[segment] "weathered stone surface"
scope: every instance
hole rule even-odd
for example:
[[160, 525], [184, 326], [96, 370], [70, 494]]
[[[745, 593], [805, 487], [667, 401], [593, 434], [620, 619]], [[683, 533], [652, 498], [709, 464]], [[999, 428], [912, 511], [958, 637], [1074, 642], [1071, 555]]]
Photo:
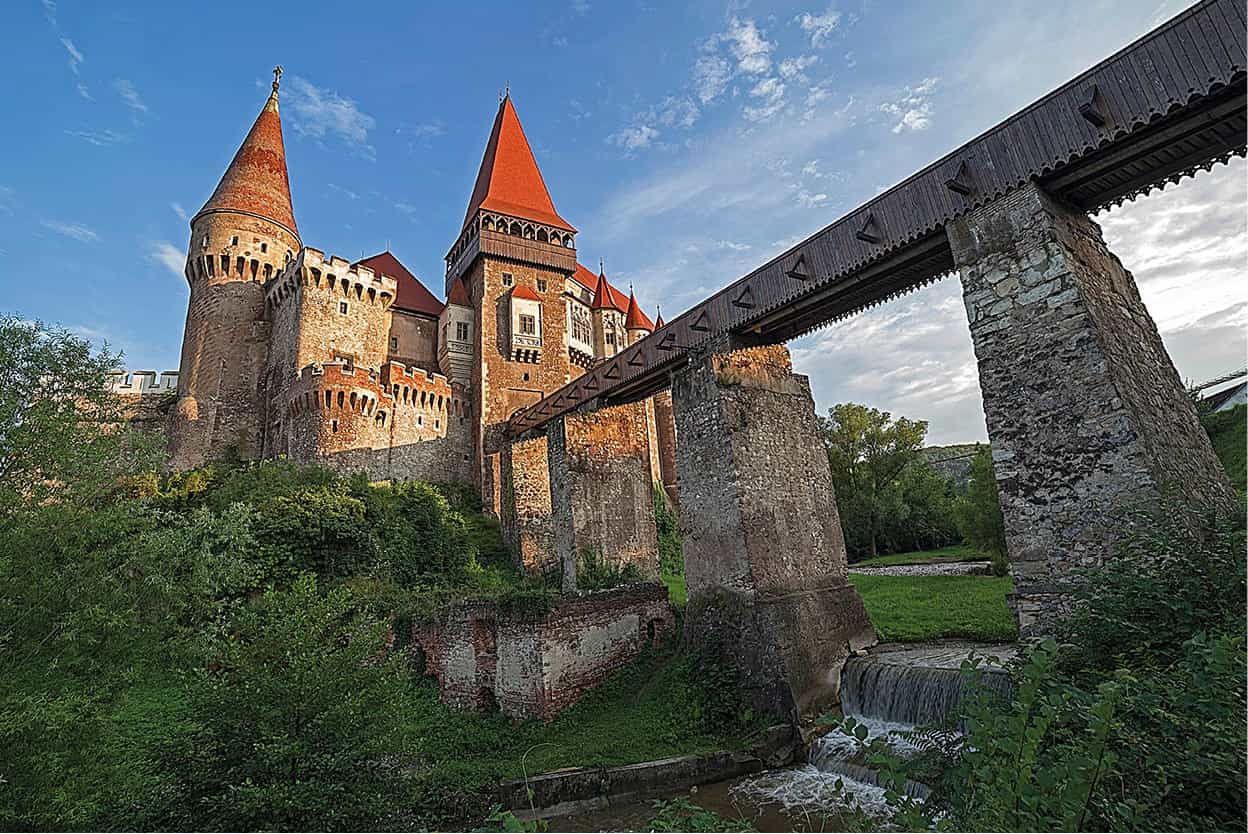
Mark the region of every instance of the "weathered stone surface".
[[496, 706], [506, 715], [517, 718], [538, 717], [548, 721], [636, 656], [647, 645], [660, 644], [669, 637], [674, 622], [665, 586], [656, 584], [638, 583], [606, 591], [565, 597], [552, 612], [541, 617], [503, 611], [493, 604], [481, 602], [452, 605], [436, 618], [413, 625], [409, 651], [421, 654], [425, 669], [439, 679], [441, 700], [462, 709], [484, 709]]
[[547, 430], [551, 496], [551, 510], [556, 554], [563, 567], [563, 584], [566, 591], [575, 590], [578, 558], [587, 550], [618, 568], [633, 564], [644, 579], [658, 578], [657, 538], [645, 403], [639, 402], [566, 416], [550, 423]]
[[1058, 203], [1036, 186], [1027, 186], [949, 225], [948, 235], [960, 273], [979, 372], [1016, 589], [1015, 612], [1024, 636], [1045, 633], [1068, 606], [1066, 594], [1074, 570], [1101, 562], [1124, 523], [1127, 506], [1154, 503], [1163, 489], [1173, 489], [1189, 505], [1230, 507], [1234, 496], [1129, 272], [1106, 247], [1097, 224], [1081, 212]]
[[546, 436], [540, 435], [534, 438], [514, 440], [504, 446], [500, 454], [501, 509], [500, 519], [504, 538], [522, 569], [533, 574], [541, 574], [560, 567], [554, 548], [551, 512], [551, 496]]
[[846, 556], [826, 454], [820, 440], [807, 379], [792, 373], [787, 349], [780, 345], [733, 350], [731, 344], [715, 344], [675, 375], [672, 392], [678, 443], [676, 449], [686, 573], [690, 597], [685, 636], [697, 645], [714, 647], [738, 667], [758, 706], [794, 720], [836, 703], [840, 667], [850, 651], [874, 643], [875, 636], [856, 590], [846, 580]]

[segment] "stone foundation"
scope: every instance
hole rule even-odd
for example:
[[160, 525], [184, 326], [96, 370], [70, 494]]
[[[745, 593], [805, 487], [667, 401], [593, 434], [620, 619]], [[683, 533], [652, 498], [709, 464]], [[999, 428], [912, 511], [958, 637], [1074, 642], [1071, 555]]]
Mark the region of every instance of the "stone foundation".
[[582, 553], [589, 552], [618, 568], [633, 564], [643, 579], [658, 579], [657, 538], [645, 403], [634, 403], [565, 416], [551, 422], [548, 427], [551, 509], [555, 551], [563, 569], [564, 591], [576, 590], [577, 567]]
[[687, 367], [674, 376], [672, 394], [678, 442], [676, 450], [686, 575], [690, 598], [685, 635], [691, 644], [712, 648], [737, 667], [758, 708], [792, 720], [812, 716], [837, 702], [840, 669], [849, 652], [875, 643], [875, 635], [859, 596], [846, 577], [846, 555], [827, 459], [818, 430], [807, 378], [792, 373], [787, 349], [779, 345], [734, 350], [725, 342], [691, 358]]
[[459, 709], [476, 710], [497, 708], [510, 717], [550, 720], [635, 657], [648, 645], [663, 643], [670, 635], [674, 620], [665, 587], [657, 584], [638, 583], [606, 591], [563, 598], [554, 610], [542, 616], [506, 612], [493, 603], [466, 603], [449, 607], [439, 617], [413, 625], [409, 650], [422, 656], [425, 670], [439, 679], [441, 700]]
[[1235, 497], [1129, 272], [1106, 247], [1098, 225], [1080, 211], [1060, 204], [1036, 186], [1025, 187], [949, 225], [948, 235], [959, 270], [976, 355], [1016, 591], [1014, 610], [1024, 637], [1046, 633], [1067, 610], [1069, 584], [1076, 569], [1095, 565], [1108, 554], [1129, 507], [1155, 504], [1162, 491], [1170, 488], [1186, 506], [1232, 507]]

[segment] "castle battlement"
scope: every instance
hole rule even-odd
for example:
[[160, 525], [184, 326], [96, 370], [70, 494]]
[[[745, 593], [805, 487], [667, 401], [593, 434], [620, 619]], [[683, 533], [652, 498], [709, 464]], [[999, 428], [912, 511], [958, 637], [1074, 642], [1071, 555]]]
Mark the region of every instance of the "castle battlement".
[[120, 370], [109, 374], [106, 385], [108, 391], [118, 394], [141, 395], [162, 395], [177, 391], [179, 371], [165, 371], [161, 373], [151, 370], [126, 371]]
[[392, 277], [379, 274], [366, 265], [355, 265], [336, 255], [326, 256], [323, 251], [305, 246], [266, 286], [266, 298], [273, 306], [278, 306], [295, 293], [297, 285], [334, 292], [344, 298], [379, 303], [387, 309], [397, 295], [397, 281]]

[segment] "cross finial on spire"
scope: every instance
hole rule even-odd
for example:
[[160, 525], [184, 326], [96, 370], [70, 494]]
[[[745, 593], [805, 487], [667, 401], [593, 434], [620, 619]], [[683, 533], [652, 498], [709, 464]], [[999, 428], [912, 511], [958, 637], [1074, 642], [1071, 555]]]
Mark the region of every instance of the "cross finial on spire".
[[509, 80], [505, 82], [505, 90], [504, 97], [507, 98], [509, 97]]
[[605, 271], [604, 263], [604, 259], [600, 257], [600, 274], [604, 273]]
[[277, 92], [279, 87], [280, 79], [284, 71], [282, 65], [276, 65], [273, 71], [274, 79], [272, 83], [272, 88], [274, 92]]

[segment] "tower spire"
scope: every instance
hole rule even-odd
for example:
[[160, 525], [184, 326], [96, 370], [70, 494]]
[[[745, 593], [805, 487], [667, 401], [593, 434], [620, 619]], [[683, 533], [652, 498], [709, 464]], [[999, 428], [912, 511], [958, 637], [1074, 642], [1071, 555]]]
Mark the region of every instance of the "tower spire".
[[270, 220], [286, 229], [298, 239], [298, 233], [293, 211], [278, 102], [278, 90], [283, 69], [280, 65], [275, 67], [271, 93], [213, 193], [195, 218], [211, 212], [232, 211], [255, 215]]

